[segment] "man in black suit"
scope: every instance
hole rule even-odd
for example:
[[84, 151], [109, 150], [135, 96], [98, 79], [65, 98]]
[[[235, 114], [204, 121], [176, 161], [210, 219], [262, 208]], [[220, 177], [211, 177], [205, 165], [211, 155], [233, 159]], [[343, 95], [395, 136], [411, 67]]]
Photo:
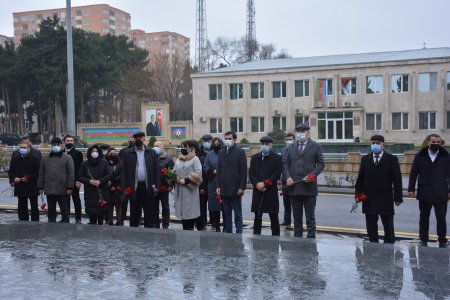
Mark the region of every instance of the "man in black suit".
[[[437, 231], [439, 247], [444, 248], [448, 248], [448, 242], [446, 236], [446, 223], [447, 203], [450, 197], [450, 158], [449, 154], [445, 149], [441, 147], [442, 141], [441, 137], [436, 134], [432, 134], [427, 137], [428, 146], [421, 149], [414, 158], [410, 173], [408, 192], [410, 197], [416, 197], [419, 201], [420, 216], [419, 227], [419, 233], [422, 246], [426, 246], [429, 238], [428, 232], [429, 228], [429, 218], [432, 207], [434, 207], [437, 224]], [[418, 185], [417, 196], [415, 190], [417, 178], [418, 178]]]
[[375, 135], [371, 137], [371, 148], [372, 152], [362, 157], [354, 194], [365, 194], [367, 198], [363, 201], [362, 210], [366, 217], [366, 226], [370, 242], [378, 242], [379, 238], [378, 233], [378, 218], [380, 215], [384, 228], [384, 243], [395, 243], [395, 238], [393, 217], [394, 215], [394, 202], [397, 207], [403, 202], [402, 189], [402, 180], [399, 162], [397, 157], [384, 151], [384, 137], [380, 135]]
[[155, 115], [151, 115], [151, 120], [146, 126], [146, 135], [149, 136], [161, 136], [161, 132], [160, 128], [159, 123], [155, 121]]

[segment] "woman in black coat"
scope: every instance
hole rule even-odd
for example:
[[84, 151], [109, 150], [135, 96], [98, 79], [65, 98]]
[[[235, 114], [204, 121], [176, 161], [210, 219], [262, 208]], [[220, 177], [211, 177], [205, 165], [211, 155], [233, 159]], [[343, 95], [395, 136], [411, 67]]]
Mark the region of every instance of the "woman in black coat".
[[116, 226], [123, 226], [122, 215], [121, 194], [121, 161], [119, 157], [115, 148], [111, 147], [108, 150], [106, 157], [111, 173], [111, 177], [109, 183], [108, 182], [110, 192], [108, 217], [109, 225], [113, 225], [113, 217], [114, 207], [116, 210]]
[[108, 182], [111, 176], [111, 171], [106, 160], [102, 159], [102, 150], [97, 144], [89, 148], [87, 152], [87, 160], [81, 164], [79, 176], [80, 180], [84, 185], [84, 190], [85, 212], [89, 215], [90, 223], [88, 224], [94, 224], [103, 225], [104, 214], [108, 212], [108, 207], [109, 193]]

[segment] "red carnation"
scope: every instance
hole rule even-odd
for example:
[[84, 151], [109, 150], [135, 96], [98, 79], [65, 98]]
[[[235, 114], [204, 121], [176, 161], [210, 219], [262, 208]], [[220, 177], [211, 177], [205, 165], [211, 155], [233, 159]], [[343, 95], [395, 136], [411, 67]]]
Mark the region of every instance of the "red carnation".
[[30, 178], [30, 176], [28, 175], [24, 175], [22, 179], [24, 182], [28, 182]]
[[40, 207], [41, 210], [44, 211], [46, 210], [46, 203], [42, 203]]
[[317, 179], [315, 175], [311, 173], [308, 173], [307, 176], [311, 181], [312, 182], [317, 182]]
[[124, 196], [125, 195], [126, 197], [130, 197], [133, 193], [133, 188], [132, 190], [131, 186], [127, 186], [125, 190]]
[[167, 168], [162, 168], [160, 171], [160, 176], [165, 176], [165, 175], [167, 172]]
[[103, 207], [107, 205], [107, 202], [102, 199], [101, 198], [98, 202], [101, 208], [102, 207]]
[[159, 189], [159, 192], [164, 192], [168, 191], [168, 189], [165, 185], [161, 185]]

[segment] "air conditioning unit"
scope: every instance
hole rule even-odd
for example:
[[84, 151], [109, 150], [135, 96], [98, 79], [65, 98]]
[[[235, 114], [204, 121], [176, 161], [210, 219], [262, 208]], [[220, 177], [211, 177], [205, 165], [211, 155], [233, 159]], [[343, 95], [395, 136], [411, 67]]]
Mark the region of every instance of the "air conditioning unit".
[[322, 108], [323, 107], [323, 103], [321, 102], [314, 102], [314, 108]]
[[303, 114], [303, 110], [301, 109], [295, 109], [295, 113], [298, 115]]
[[280, 115], [281, 113], [277, 110], [275, 110], [274, 113], [276, 115]]
[[359, 102], [355, 100], [356, 101], [352, 101], [351, 103], [351, 107], [358, 107], [359, 106]]
[[343, 107], [347, 107], [347, 108], [351, 106], [351, 105], [350, 101], [344, 101], [343, 103]]
[[206, 123], [207, 122], [207, 118], [205, 117], [200, 117], [200, 122], [202, 123]]
[[336, 107], [335, 106], [335, 102], [334, 101], [331, 101], [327, 102], [327, 107], [332, 108]]

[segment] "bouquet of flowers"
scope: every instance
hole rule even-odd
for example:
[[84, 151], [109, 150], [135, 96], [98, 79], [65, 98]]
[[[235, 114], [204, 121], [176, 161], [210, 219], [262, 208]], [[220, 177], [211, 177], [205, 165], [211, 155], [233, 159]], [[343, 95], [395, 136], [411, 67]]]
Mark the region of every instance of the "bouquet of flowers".
[[177, 179], [177, 175], [176, 171], [170, 168], [164, 168], [160, 170], [160, 175], [163, 176], [167, 183], [169, 187], [173, 187], [175, 184]]
[[164, 185], [161, 185], [159, 189], [159, 192], [164, 192], [168, 191], [168, 187]]
[[40, 199], [41, 199], [41, 203], [40, 208], [43, 212], [47, 212], [48, 211], [47, 206], [46, 202], [45, 204], [44, 196], [42, 193]]
[[223, 200], [222, 200], [220, 195], [216, 195], [216, 200], [219, 201], [219, 204], [223, 204]]
[[356, 194], [355, 197], [355, 201], [352, 206], [350, 213], [351, 213], [355, 212], [356, 214], [356, 209], [357, 209], [360, 202], [364, 202], [365, 201], [367, 196], [364, 194]]
[[308, 173], [303, 180], [309, 179], [311, 183], [312, 182], [317, 182], [317, 179], [315, 175], [311, 173]]
[[[101, 191], [98, 187], [96, 187], [99, 197], [99, 198], [98, 202], [100, 207], [103, 207], [107, 205], [108, 204], [103, 198]], [[93, 176], [89, 170], [88, 169], [87, 173], [90, 179], [95, 180], [96, 180]]]
[[[125, 191], [123, 191], [122, 196], [120, 199], [121, 203], [123, 203], [129, 200], [133, 194], [133, 190], [131, 186], [127, 186], [125, 189]], [[120, 188], [120, 192], [122, 192], [121, 186]]]
[[270, 188], [273, 184], [272, 181], [268, 180], [270, 179], [265, 179], [267, 180], [264, 180], [265, 189], [266, 189]]

